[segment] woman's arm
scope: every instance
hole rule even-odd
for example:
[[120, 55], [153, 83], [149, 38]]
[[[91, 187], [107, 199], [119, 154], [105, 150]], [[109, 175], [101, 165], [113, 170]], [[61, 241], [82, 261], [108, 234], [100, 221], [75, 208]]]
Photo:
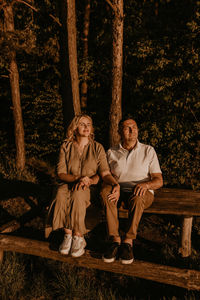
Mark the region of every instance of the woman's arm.
[[77, 190], [84, 189], [90, 186], [90, 185], [94, 185], [98, 183], [99, 179], [99, 175], [97, 174], [94, 175], [90, 177], [87, 176], [81, 177], [77, 175], [68, 174], [60, 173], [58, 175], [59, 179], [67, 183], [73, 183], [75, 184], [73, 188], [73, 190]]
[[117, 202], [119, 200], [120, 194], [120, 186], [116, 180], [112, 175], [110, 172], [111, 171], [105, 171], [100, 174], [102, 178], [103, 181], [108, 184], [112, 186], [113, 187], [112, 190], [111, 194], [108, 195], [108, 199], [112, 202]]
[[59, 179], [67, 183], [72, 183], [76, 182], [79, 178], [79, 176], [70, 174], [58, 173], [58, 175]]
[[108, 184], [114, 186], [119, 186], [118, 182], [116, 180], [112, 175], [110, 172], [111, 171], [104, 171], [100, 173], [101, 176], [103, 181]]

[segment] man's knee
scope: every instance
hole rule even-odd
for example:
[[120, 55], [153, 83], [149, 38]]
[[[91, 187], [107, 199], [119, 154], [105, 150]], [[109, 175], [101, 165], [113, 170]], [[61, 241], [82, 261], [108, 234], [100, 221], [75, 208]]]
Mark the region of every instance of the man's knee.
[[154, 197], [152, 193], [151, 192], [147, 192], [145, 195], [141, 196], [133, 196], [129, 198], [129, 206], [134, 207], [142, 208], [143, 209], [148, 207], [152, 204]]
[[142, 196], [134, 196], [130, 198], [129, 201], [129, 207], [131, 208], [133, 207], [144, 208], [145, 204], [145, 198]]

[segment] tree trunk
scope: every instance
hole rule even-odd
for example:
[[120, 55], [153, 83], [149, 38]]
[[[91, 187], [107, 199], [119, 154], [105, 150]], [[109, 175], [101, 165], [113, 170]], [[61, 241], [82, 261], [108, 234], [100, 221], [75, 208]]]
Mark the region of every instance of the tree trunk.
[[73, 102], [74, 109], [75, 115], [80, 114], [81, 110], [80, 105], [79, 82], [78, 74], [77, 55], [77, 44], [76, 37], [77, 39], [76, 28], [76, 15], [75, 4], [75, 0], [67, 0], [67, 23], [68, 39], [68, 43], [69, 63], [69, 67], [70, 71], [72, 88]]
[[[88, 39], [89, 33], [90, 15], [90, 6], [91, 0], [85, 0], [85, 12], [84, 19], [83, 38], [83, 58], [85, 62], [88, 60]], [[81, 85], [81, 105], [82, 109], [86, 109], [87, 105], [87, 92], [88, 88], [87, 83], [87, 78], [88, 74], [87, 70], [85, 70], [83, 76], [83, 81]]]
[[[19, 74], [17, 65], [16, 60], [16, 52], [11, 50], [10, 55], [10, 65], [9, 74], [11, 90], [13, 109], [14, 124], [15, 132], [16, 154], [16, 165], [18, 169], [23, 170], [25, 166], [25, 151], [24, 130], [21, 105], [20, 97], [19, 78]], [[4, 13], [4, 28], [5, 32], [14, 32], [14, 21], [13, 10], [11, 5], [8, 5], [3, 7]]]
[[[72, 34], [68, 29], [69, 25], [68, 20], [69, 10], [69, 6], [66, 0], [62, 0], [58, 2], [60, 15], [60, 20], [62, 25], [60, 29], [61, 29], [60, 36], [60, 67], [62, 76], [61, 79], [61, 90], [63, 106], [64, 128], [66, 129], [71, 121], [73, 117], [81, 112], [80, 106], [79, 93], [77, 63], [77, 56], [76, 52], [75, 53], [75, 57], [73, 57], [73, 47], [69, 47], [70, 34]], [[73, 40], [75, 44], [75, 51], [76, 51], [76, 40], [73, 36]], [[75, 74], [73, 77], [73, 66], [75, 66]], [[74, 82], [74, 76], [75, 78], [76, 86]], [[74, 94], [79, 96], [75, 98]], [[75, 59], [74, 64], [71, 63]], [[74, 90], [78, 90], [75, 93]], [[74, 11], [75, 14], [75, 8]], [[75, 27], [75, 21], [74, 24]], [[76, 32], [76, 26], [75, 29]], [[77, 103], [77, 105], [74, 104]], [[75, 20], [75, 15], [74, 18]]]
[[118, 125], [122, 115], [121, 101], [122, 93], [122, 76], [123, 54], [123, 0], [113, 0], [113, 4], [115, 7], [117, 12], [115, 12], [113, 23], [113, 55], [112, 78], [112, 101], [110, 109], [110, 146], [116, 145], [119, 141], [119, 135], [117, 131]]

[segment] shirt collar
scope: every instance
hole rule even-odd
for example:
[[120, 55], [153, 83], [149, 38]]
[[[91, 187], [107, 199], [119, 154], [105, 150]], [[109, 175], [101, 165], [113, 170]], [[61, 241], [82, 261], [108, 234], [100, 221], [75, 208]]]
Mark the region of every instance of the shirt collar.
[[[141, 144], [137, 138], [137, 142], [135, 146], [131, 151], [134, 150], [138, 150], [141, 146]], [[120, 142], [119, 146], [119, 150], [122, 150], [124, 152], [129, 151], [127, 149], [123, 148], [122, 144]]]

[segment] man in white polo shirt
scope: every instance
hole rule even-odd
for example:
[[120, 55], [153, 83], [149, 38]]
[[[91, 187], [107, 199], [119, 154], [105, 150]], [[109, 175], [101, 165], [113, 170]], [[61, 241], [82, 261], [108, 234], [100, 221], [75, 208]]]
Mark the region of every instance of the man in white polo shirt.
[[[106, 215], [109, 235], [112, 239], [112, 242], [102, 258], [106, 262], [113, 262], [118, 256], [123, 264], [129, 264], [134, 260], [132, 247], [134, 238], [135, 240], [136, 238], [138, 226], [144, 210], [151, 205], [154, 199], [154, 190], [160, 188], [163, 184], [162, 174], [156, 153], [153, 147], [148, 145], [143, 144], [138, 141], [138, 128], [135, 121], [131, 116], [120, 120], [118, 130], [121, 137], [121, 144], [113, 147], [108, 150], [107, 155], [108, 161], [112, 174], [118, 182], [120, 186], [116, 186], [105, 185], [102, 189], [101, 194], [106, 210]], [[122, 242], [119, 233], [119, 226], [117, 206], [118, 207], [122, 200], [129, 211], [129, 216], [126, 234], [124, 239]]]

